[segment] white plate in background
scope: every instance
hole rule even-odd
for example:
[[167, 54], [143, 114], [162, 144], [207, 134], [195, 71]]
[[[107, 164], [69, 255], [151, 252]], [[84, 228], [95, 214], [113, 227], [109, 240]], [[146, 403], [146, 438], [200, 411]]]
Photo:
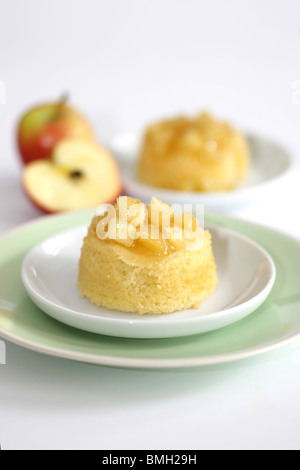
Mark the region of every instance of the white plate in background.
[[163, 189], [143, 184], [138, 180], [136, 172], [137, 162], [141, 146], [142, 136], [134, 133], [125, 133], [114, 138], [108, 147], [117, 159], [120, 165], [122, 173], [124, 186], [124, 192], [128, 195], [139, 199], [146, 203], [154, 196], [168, 203], [195, 204], [200, 203], [204, 204], [207, 209], [216, 210], [226, 210], [253, 202], [265, 194], [284, 177], [289, 173], [293, 166], [293, 159], [289, 151], [279, 144], [271, 140], [260, 137], [256, 135], [246, 135], [250, 147], [251, 165], [250, 174], [243, 184], [234, 190], [218, 192], [188, 192], [173, 190]]

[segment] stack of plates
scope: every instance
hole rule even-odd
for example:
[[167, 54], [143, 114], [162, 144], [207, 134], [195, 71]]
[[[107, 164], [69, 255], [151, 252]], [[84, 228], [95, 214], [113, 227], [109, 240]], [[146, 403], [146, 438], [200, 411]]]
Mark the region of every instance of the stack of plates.
[[[87, 211], [54, 216], [48, 216], [18, 229], [0, 240], [0, 336], [24, 347], [47, 354], [100, 365], [131, 368], [172, 368], [193, 367], [221, 363], [254, 356], [272, 350], [300, 338], [300, 298], [299, 289], [300, 267], [300, 247], [298, 242], [272, 230], [226, 216], [206, 213], [205, 225], [211, 232], [218, 273], [219, 283], [214, 293], [199, 308], [158, 316], [131, 314], [98, 308], [85, 299], [80, 298], [77, 287], [77, 273], [81, 245], [94, 211]], [[215, 193], [190, 193], [162, 190], [141, 184], [136, 178], [136, 161], [141, 138], [133, 134], [126, 134], [115, 138], [110, 147], [122, 166], [126, 193], [147, 202], [154, 195], [168, 203], [205, 203], [205, 208], [228, 209], [257, 198], [286, 175], [291, 168], [292, 162], [288, 152], [276, 143], [254, 136], [248, 136], [252, 154], [252, 173], [243, 186], [231, 192]]]
[[0, 244], [0, 336], [24, 347], [47, 354], [100, 365], [135, 368], [179, 368], [221, 363], [254, 356], [277, 348], [300, 338], [300, 326], [299, 307], [300, 247], [298, 242], [269, 229], [222, 215], [206, 214], [206, 223], [211, 230], [218, 267], [219, 284], [211, 298], [204, 302], [199, 310], [194, 310], [156, 317], [130, 315], [119, 312], [108, 312], [103, 309], [97, 309], [87, 301], [79, 297], [76, 286], [78, 260], [83, 236], [94, 212], [89, 211], [47, 217], [22, 227], [1, 239]]

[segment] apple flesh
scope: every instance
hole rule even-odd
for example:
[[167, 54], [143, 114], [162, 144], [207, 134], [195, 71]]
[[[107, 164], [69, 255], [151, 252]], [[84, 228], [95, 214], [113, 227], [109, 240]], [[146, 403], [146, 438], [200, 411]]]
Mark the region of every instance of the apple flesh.
[[118, 167], [113, 157], [102, 147], [91, 141], [72, 139], [65, 139], [58, 143], [55, 149], [51, 160], [38, 160], [25, 166], [23, 174], [23, 185], [28, 196], [35, 204], [47, 213], [59, 212], [92, 208], [105, 203], [113, 203], [122, 191], [121, 179]]
[[52, 158], [50, 157], [56, 144], [61, 140], [65, 138], [72, 138], [93, 139], [92, 129], [86, 119], [77, 111], [66, 104], [64, 98], [61, 102], [43, 105], [32, 109], [23, 116], [18, 127], [17, 138], [19, 150], [23, 163], [27, 164], [35, 160]]

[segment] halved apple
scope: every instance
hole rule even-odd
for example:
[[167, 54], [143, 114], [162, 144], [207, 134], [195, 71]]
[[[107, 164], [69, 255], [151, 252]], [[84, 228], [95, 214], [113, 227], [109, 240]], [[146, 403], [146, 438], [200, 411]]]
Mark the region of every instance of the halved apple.
[[92, 141], [75, 139], [64, 139], [58, 143], [54, 150], [51, 160], [38, 160], [29, 164], [24, 168], [23, 183], [26, 193], [35, 204], [46, 212], [57, 212], [82, 209], [95, 207], [101, 204], [114, 202], [122, 191], [120, 172], [114, 159], [107, 150]]

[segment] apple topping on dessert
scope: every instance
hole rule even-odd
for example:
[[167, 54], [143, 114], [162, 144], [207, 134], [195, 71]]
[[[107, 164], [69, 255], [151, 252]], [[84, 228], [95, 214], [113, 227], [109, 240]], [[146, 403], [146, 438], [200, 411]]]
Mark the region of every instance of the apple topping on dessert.
[[137, 252], [145, 254], [150, 253], [156, 255], [169, 255], [179, 250], [186, 249], [201, 249], [203, 238], [203, 231], [199, 228], [197, 219], [190, 213], [184, 213], [180, 215], [175, 215], [173, 208], [168, 204], [162, 202], [156, 198], [153, 198], [148, 206], [135, 199], [124, 196], [119, 197], [115, 206], [111, 206], [103, 208], [103, 213], [97, 219], [95, 224], [97, 237], [101, 240], [105, 240], [117, 243], [127, 248], [133, 249]]

